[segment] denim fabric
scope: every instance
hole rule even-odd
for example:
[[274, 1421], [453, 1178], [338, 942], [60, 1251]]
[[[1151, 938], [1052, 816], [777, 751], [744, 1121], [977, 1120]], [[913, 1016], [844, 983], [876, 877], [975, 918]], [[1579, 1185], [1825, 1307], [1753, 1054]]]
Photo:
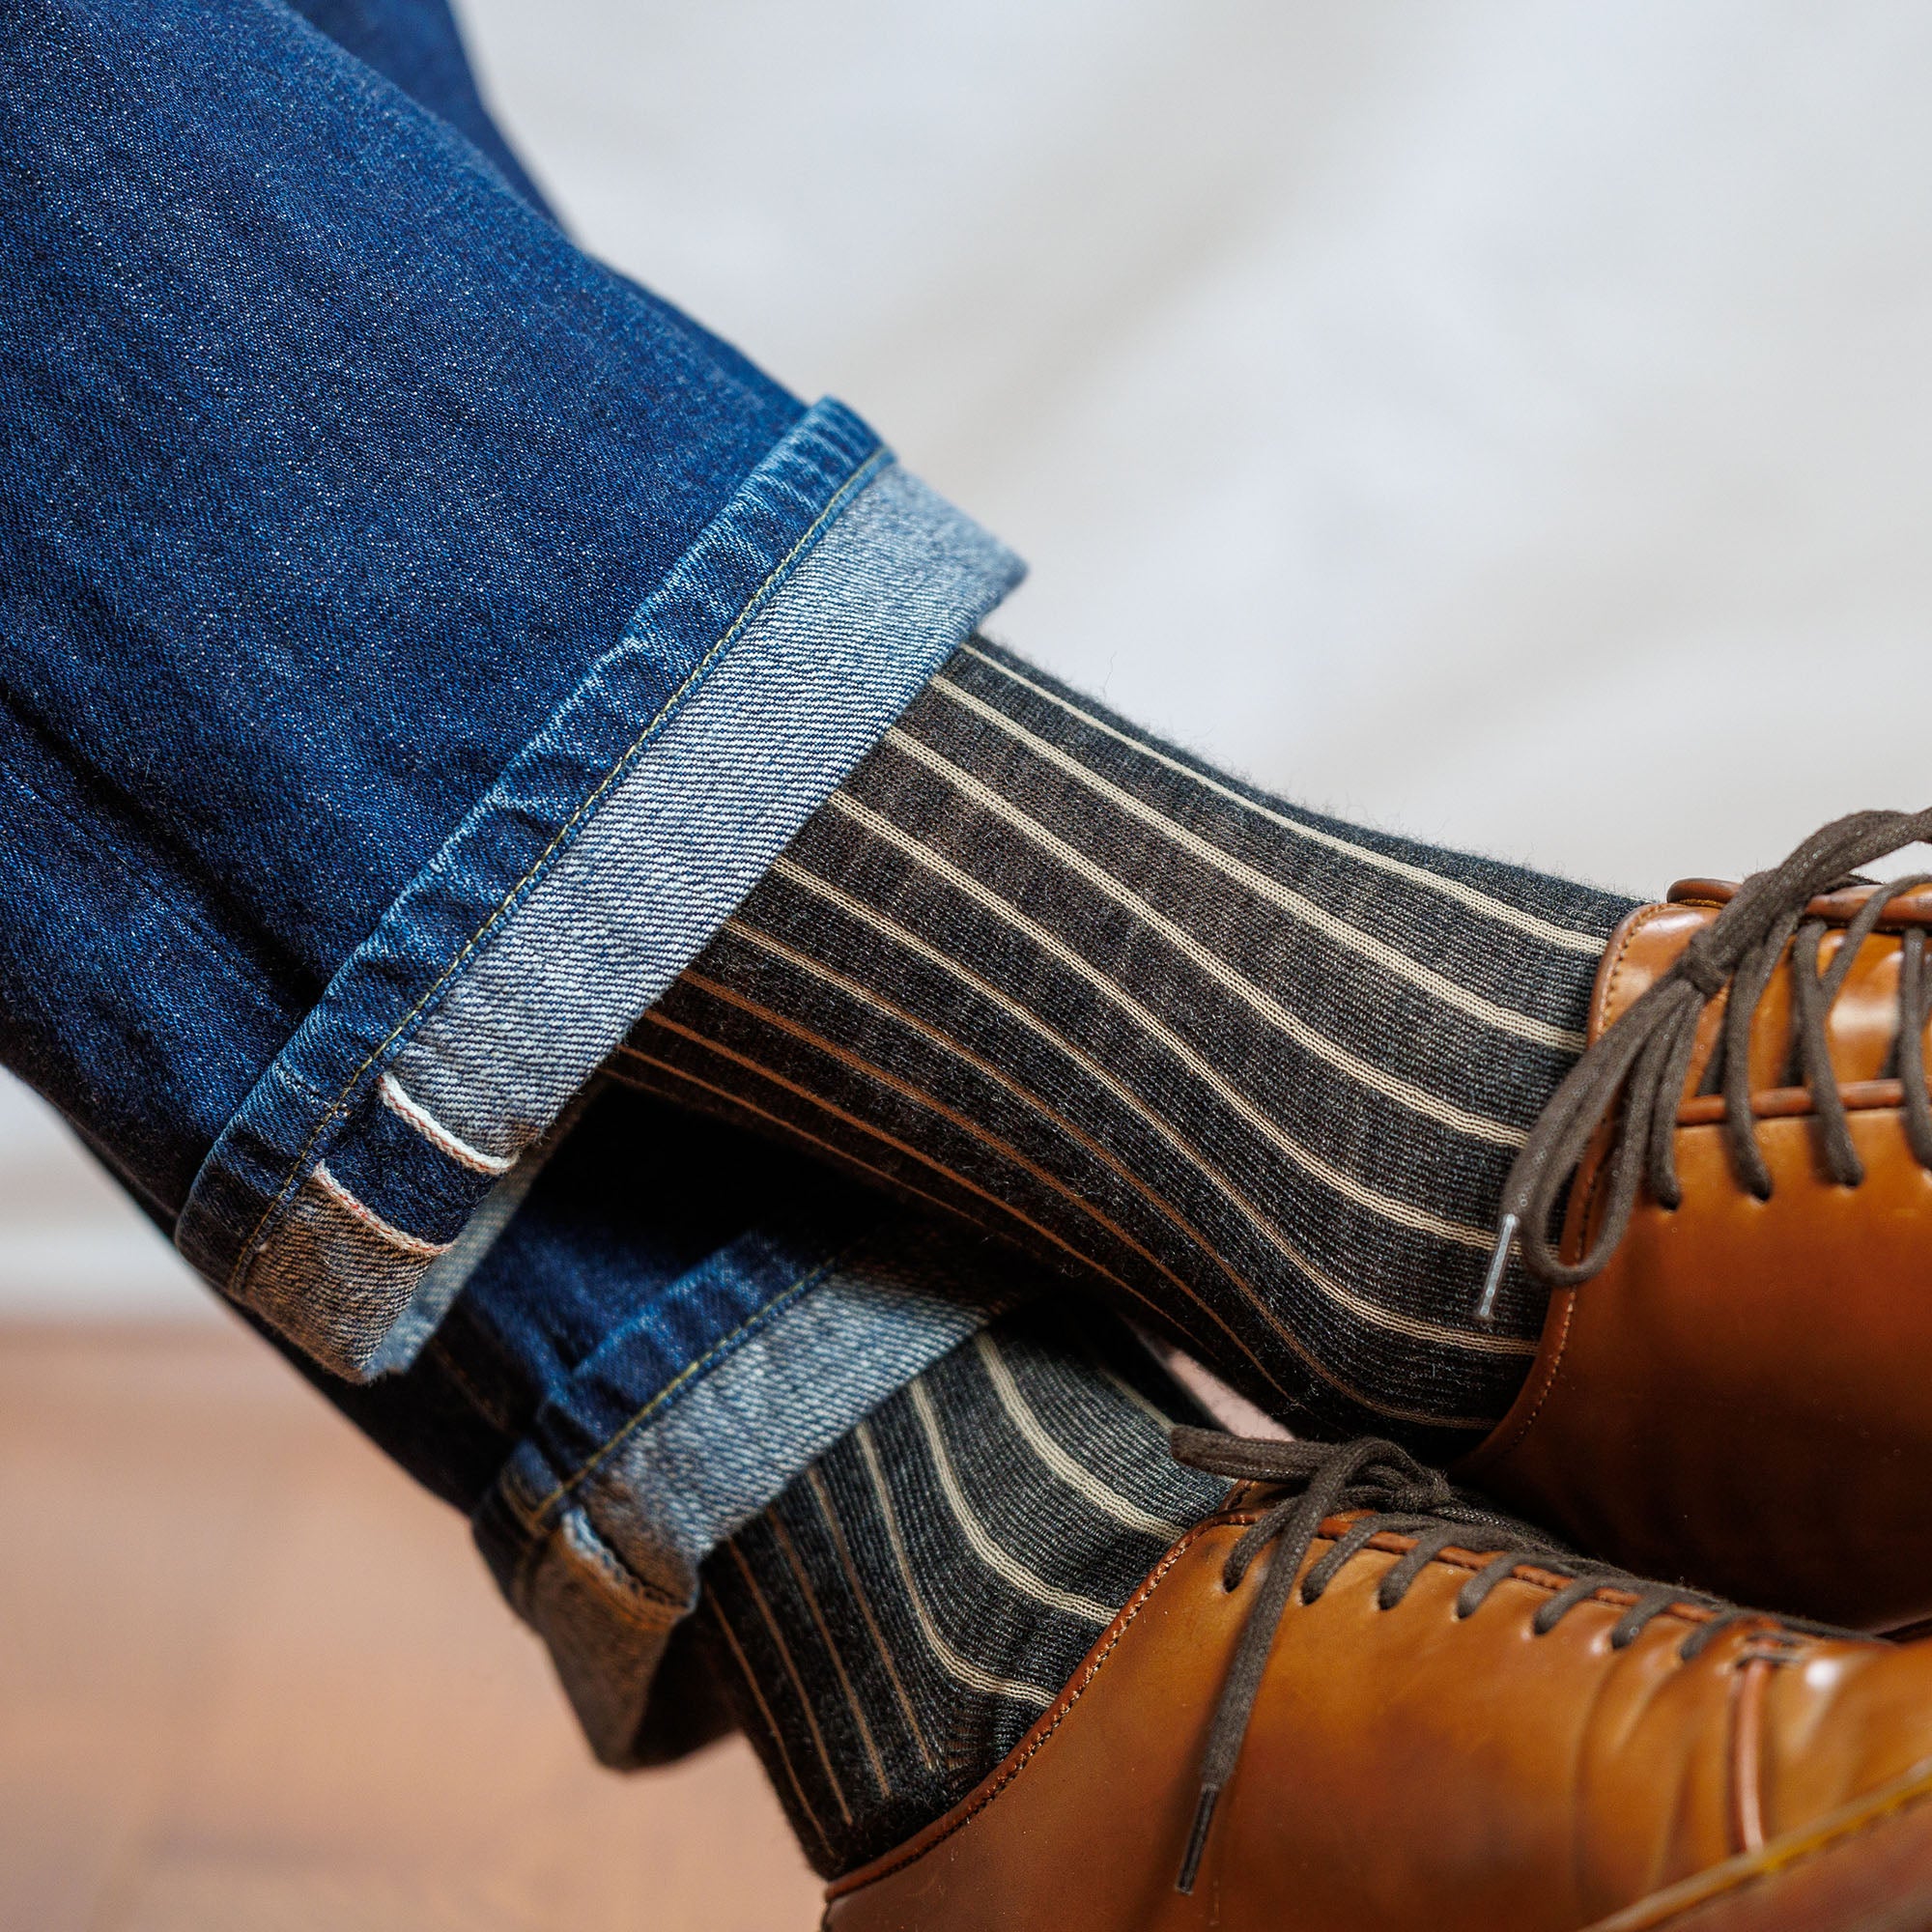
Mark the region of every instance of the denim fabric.
[[290, 0], [293, 10], [352, 55], [386, 78], [471, 143], [497, 170], [511, 187], [540, 213], [552, 213], [545, 200], [483, 103], [456, 22], [445, 0]]
[[0, 753], [11, 792], [0, 873], [10, 907], [0, 970], [7, 1058], [89, 1129], [131, 1182], [173, 1218], [214, 1139], [342, 965], [805, 412], [799, 403], [676, 312], [579, 253], [449, 127], [281, 7], [251, 0], [158, 0], [139, 7], [43, 0], [9, 11], [0, 43], [0, 537], [5, 603]]
[[514, 1608], [542, 1634], [595, 1751], [613, 1767], [654, 1763], [703, 1744], [727, 1718], [705, 1681], [709, 1661], [680, 1641], [705, 1552], [760, 1512], [808, 1463], [997, 1312], [1041, 1292], [1040, 1274], [1003, 1247], [946, 1236], [800, 1156], [616, 1085], [599, 1088], [433, 1337], [408, 1369], [359, 1385], [329, 1375], [270, 1329], [263, 1332], [353, 1421], [428, 1487], [471, 1517], [480, 1548]]
[[[685, 316], [571, 247], [484, 112], [440, 0], [47, 0], [5, 11], [0, 46], [0, 1057], [45, 1094], [210, 1280], [381, 1443], [467, 1511], [520, 1608], [543, 1629], [607, 1757], [651, 1755], [650, 1673], [706, 1544], [779, 1491], [821, 1443], [955, 1341], [1002, 1294], [934, 1260], [898, 1261], [876, 1206], [802, 1176], [788, 1158], [583, 1081], [1018, 572], [1012, 557], [906, 474], [849, 410], [804, 406]], [[658, 1634], [641, 1649], [607, 1641], [640, 1619]]]
[[509, 1601], [545, 1638], [594, 1750], [609, 1765], [633, 1766], [661, 1754], [650, 1709], [654, 1676], [672, 1628], [696, 1604], [702, 1557], [773, 1500], [778, 1470], [802, 1471], [889, 1396], [1033, 1288], [1034, 1272], [999, 1249], [964, 1241], [836, 1187], [789, 1215], [768, 1203], [758, 1227], [708, 1255], [626, 1321], [615, 1323], [536, 1415], [477, 1516], [477, 1537]]
[[[13, 912], [0, 967], [9, 1059], [60, 1103], [179, 1229], [179, 1245], [209, 1278], [342, 1374], [369, 1374], [420, 1282], [493, 1182], [555, 1115], [558, 1083], [470, 1097], [445, 1025], [432, 1045], [462, 1126], [398, 1102], [387, 1065], [465, 982], [537, 924], [549, 971], [598, 945], [598, 898], [635, 889], [638, 867], [600, 821], [648, 791], [675, 743], [690, 785], [728, 784], [753, 752], [724, 703], [697, 722], [706, 678], [759, 668], [773, 631], [810, 636], [822, 663], [784, 721], [787, 755], [740, 805], [737, 835], [693, 856], [673, 895], [690, 951], [1014, 576], [1012, 561], [942, 504], [904, 486], [870, 432], [836, 404], [808, 412], [679, 315], [579, 254], [447, 126], [287, 11], [247, 0], [173, 0], [138, 10], [57, 0], [0, 42], [0, 121], [12, 244], [0, 302], [10, 352], [0, 401], [9, 618], [0, 740], [17, 817], [0, 863]], [[557, 1054], [576, 1083], [682, 961], [668, 956], [528, 1017], [532, 1059], [566, 1003], [579, 1016]], [[490, 1047], [526, 1015], [527, 974], [466, 1004], [498, 1015]], [[840, 527], [861, 503], [895, 489], [894, 507], [853, 538]], [[568, 872], [580, 917], [560, 920], [547, 881]], [[812, 570], [813, 547], [838, 541], [845, 569]], [[813, 709], [842, 683], [837, 717]]]
[[338, 1372], [356, 1378], [399, 1364], [460, 1285], [436, 1267], [489, 1190], [542, 1138], [558, 1112], [1013, 577], [1009, 555], [896, 468], [848, 411], [821, 404], [791, 430], [419, 875], [404, 890], [228, 1123], [204, 1165], [182, 1217], [177, 1244], [211, 1279]]

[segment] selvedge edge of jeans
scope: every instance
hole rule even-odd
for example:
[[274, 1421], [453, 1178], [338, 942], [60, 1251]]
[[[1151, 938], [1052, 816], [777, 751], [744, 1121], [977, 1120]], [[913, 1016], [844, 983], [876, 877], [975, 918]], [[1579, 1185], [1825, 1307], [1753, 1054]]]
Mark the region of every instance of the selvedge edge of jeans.
[[[515, 1187], [556, 1113], [943, 660], [1020, 577], [1018, 559], [902, 470], [861, 419], [832, 401], [817, 404], [765, 459], [574, 691], [358, 948], [215, 1142], [182, 1215], [176, 1244], [198, 1269], [332, 1371], [356, 1380], [403, 1365], [461, 1285], [439, 1276], [440, 1262], [493, 1186]], [[456, 1157], [423, 1130], [412, 1110], [507, 1179]], [[626, 918], [633, 929], [613, 956], [598, 956], [595, 943]], [[399, 1066], [410, 1109], [384, 1101], [382, 1074]]]

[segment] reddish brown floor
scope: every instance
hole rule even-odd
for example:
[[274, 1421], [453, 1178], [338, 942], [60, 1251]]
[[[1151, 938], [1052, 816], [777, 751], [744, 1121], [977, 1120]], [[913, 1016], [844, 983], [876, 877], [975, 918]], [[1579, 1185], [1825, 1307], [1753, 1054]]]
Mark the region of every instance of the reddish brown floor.
[[459, 1519], [408, 1483], [250, 1337], [214, 1325], [191, 1330], [0, 1330], [0, 1927], [49, 1932], [808, 1932], [818, 1894], [747, 1748], [737, 1740], [669, 1773], [620, 1779], [587, 1761], [535, 1639], [504, 1612]]

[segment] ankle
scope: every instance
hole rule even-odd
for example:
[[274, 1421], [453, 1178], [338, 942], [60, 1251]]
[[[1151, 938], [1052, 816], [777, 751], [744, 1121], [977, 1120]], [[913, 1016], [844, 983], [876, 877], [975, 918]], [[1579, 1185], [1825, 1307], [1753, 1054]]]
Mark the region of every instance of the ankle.
[[1047, 1707], [1172, 1539], [1215, 1503], [1220, 1486], [1171, 1462], [1166, 1429], [1199, 1413], [1134, 1341], [1104, 1317], [1082, 1316], [1094, 1341], [1076, 1339], [1064, 1316], [1037, 1311], [1005, 1319], [890, 1400], [705, 1563], [705, 1613], [724, 1683], [811, 1860], [827, 1873], [850, 1868], [937, 1818], [1009, 1750]]

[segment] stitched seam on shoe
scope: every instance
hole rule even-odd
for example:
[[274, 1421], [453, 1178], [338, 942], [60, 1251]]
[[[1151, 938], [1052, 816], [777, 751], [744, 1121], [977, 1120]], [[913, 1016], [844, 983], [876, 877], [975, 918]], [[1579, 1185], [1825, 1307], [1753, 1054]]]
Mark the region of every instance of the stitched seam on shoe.
[[[1546, 1571], [1531, 1557], [1512, 1569], [1509, 1578], [1554, 1596], [1570, 1581], [1558, 1573]], [[1486, 1562], [1479, 1552], [1444, 1551], [1431, 1559], [1431, 1566], [1437, 1564], [1472, 1575], [1480, 1573]], [[1657, 1614], [1694, 1627], [1708, 1624], [1717, 1612], [1688, 1604], [1673, 1604]], [[1388, 1554], [1403, 1555], [1414, 1548], [1417, 1539], [1382, 1531], [1365, 1546]], [[1587, 1600], [1624, 1608], [1636, 1600], [1636, 1593], [1612, 1584], [1600, 1585]], [[1763, 1612], [1766, 1621], [1776, 1621], [1771, 1612]], [[1526, 1576], [1525, 1571], [1541, 1573]]]
[[1799, 1867], [1932, 1800], [1932, 1790], [1925, 1786], [1925, 1762], [1904, 1776], [1916, 1779], [1877, 1808], [1851, 1818], [1805, 1845], [1781, 1857], [1774, 1856], [1775, 1843], [1753, 1862], [1709, 1889], [1702, 1890], [1664, 1919], [1651, 1921], [1658, 1926], [1669, 1926], [1749, 1886], [1763, 1883]]
[[1545, 1408], [1559, 1379], [1576, 1310], [1576, 1293], [1566, 1291], [1565, 1306], [1548, 1372], [1535, 1403], [1505, 1443], [1496, 1450], [1493, 1461], [1500, 1461], [1520, 1448]]
[[[1902, 1085], [1895, 1079], [1876, 1079], [1838, 1083], [1838, 1098], [1848, 1113], [1870, 1114], [1902, 1112], [1903, 1105]], [[1753, 1121], [1769, 1123], [1781, 1121], [1810, 1121], [1816, 1119], [1815, 1104], [1786, 1111], [1762, 1111], [1765, 1100], [1789, 1094], [1804, 1094], [1809, 1099], [1809, 1090], [1801, 1086], [1762, 1089], [1751, 1095]], [[1724, 1125], [1726, 1117], [1720, 1113], [1708, 1120], [1685, 1120], [1680, 1112], [1674, 1124], [1677, 1132], [1705, 1131]]]
[[696, 1361], [685, 1366], [589, 1454], [570, 1475], [557, 1481], [532, 1513], [529, 1520], [540, 1523], [562, 1498], [578, 1490], [656, 1412], [673, 1401], [682, 1390], [738, 1346], [750, 1332], [764, 1324], [850, 1256], [857, 1243], [834, 1253], [803, 1273], [749, 1316]]
[[1076, 1679], [1067, 1686], [1043, 1719], [1044, 1726], [989, 1787], [984, 1788], [949, 1826], [881, 1868], [834, 1883], [830, 1896], [848, 1896], [919, 1861], [975, 1819], [1019, 1776], [1068, 1716], [1160, 1583], [1195, 1542], [1216, 1528], [1247, 1525], [1259, 1520], [1259, 1513], [1226, 1514], [1204, 1521], [1174, 1545], [1122, 1610], [1101, 1648], [1092, 1655]]
[[1645, 908], [1630, 921], [1608, 971], [1603, 977], [1603, 991], [1597, 1003], [1597, 1035], [1599, 1038], [1611, 1022], [1608, 1016], [1614, 1009], [1616, 987], [1628, 962], [1628, 954], [1638, 934], [1664, 913], [1675, 909], [1662, 904]]
[[[1563, 1360], [1569, 1351], [1571, 1329], [1577, 1321], [1577, 1291], [1570, 1289], [1563, 1304], [1563, 1320], [1542, 1388], [1531, 1409], [1491, 1460], [1499, 1463], [1520, 1449], [1551, 1397], [1563, 1373]], [[1614, 1008], [1618, 982], [1637, 934], [1673, 908], [1666, 906], [1645, 906], [1626, 925], [1615, 955], [1604, 977], [1604, 988], [1596, 1000], [1593, 1017], [1598, 1040], [1610, 1023], [1605, 1016]], [[1586, 1220], [1604, 1175], [1604, 1163], [1599, 1160], [1590, 1174], [1590, 1190], [1581, 1207]]]
[[[828, 1892], [829, 1899], [854, 1894], [915, 1864], [970, 1824], [1022, 1774], [1070, 1713], [1156, 1588], [1193, 1543], [1214, 1528], [1244, 1526], [1259, 1520], [1260, 1511], [1226, 1514], [1203, 1522], [1174, 1546], [1121, 1611], [1110, 1635], [1043, 1719], [1045, 1724], [1021, 1754], [947, 1827], [883, 1866], [835, 1881]], [[1554, 1597], [1567, 1582], [1520, 1574], [1537, 1566], [1527, 1561], [1512, 1570], [1511, 1578]], [[1709, 1622], [1713, 1612], [1675, 1604], [1658, 1614], [1695, 1627]], [[1453, 1555], [1446, 1551], [1431, 1559], [1431, 1564], [1477, 1575], [1483, 1566], [1473, 1555]], [[1402, 1554], [1412, 1548], [1417, 1539], [1379, 1534], [1367, 1545], [1385, 1554]], [[1590, 1600], [1613, 1604], [1634, 1595], [1605, 1584]]]

